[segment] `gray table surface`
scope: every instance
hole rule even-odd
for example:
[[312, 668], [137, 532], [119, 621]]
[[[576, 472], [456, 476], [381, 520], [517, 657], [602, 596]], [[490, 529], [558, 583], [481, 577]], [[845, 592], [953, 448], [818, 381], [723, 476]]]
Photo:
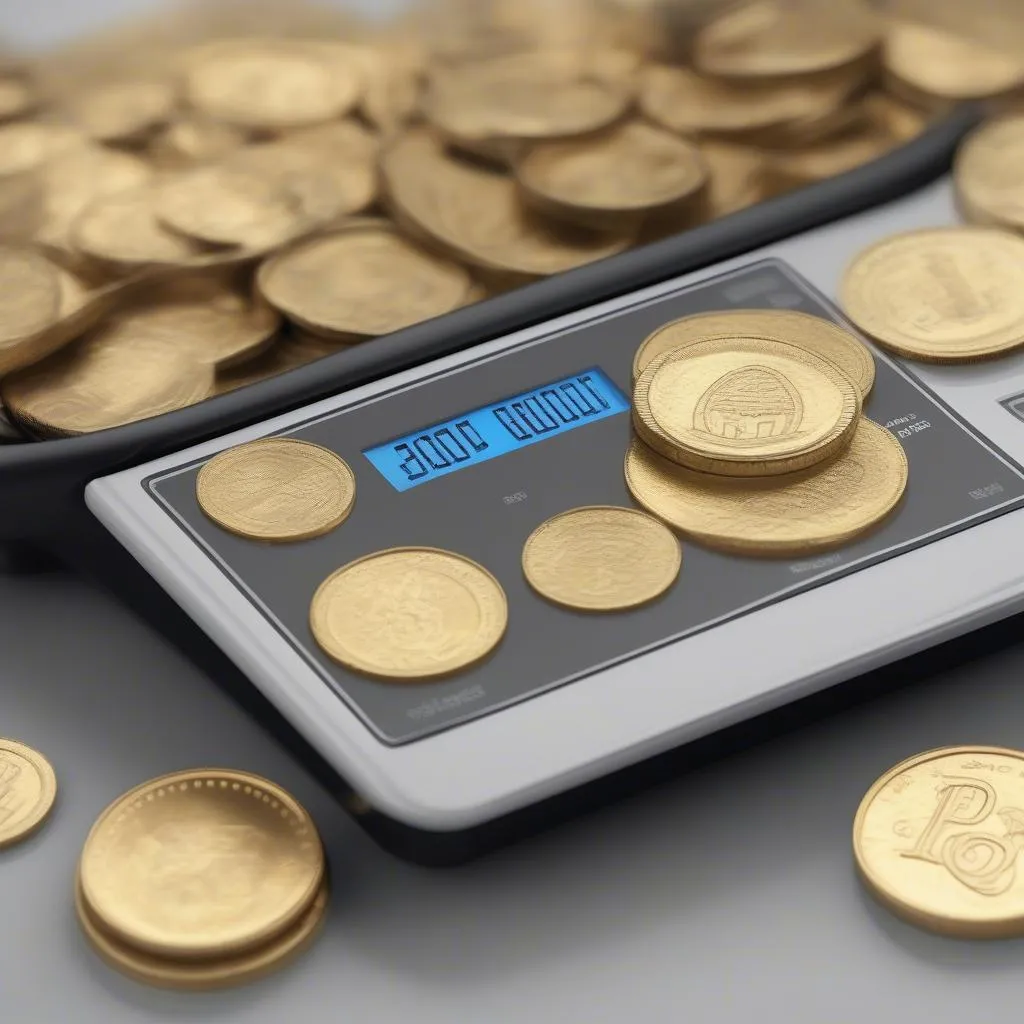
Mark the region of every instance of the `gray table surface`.
[[[964, 943], [920, 933], [877, 908], [854, 878], [850, 849], [851, 818], [866, 787], [888, 766], [914, 752], [945, 743], [1023, 744], [1024, 704], [1019, 692], [1024, 650], [1004, 650], [686, 776], [666, 786], [455, 871], [435, 872], [406, 865], [379, 851], [295, 764], [178, 652], [111, 598], [72, 576], [48, 572], [30, 576], [0, 576], [0, 732], [36, 746], [52, 758], [61, 782], [59, 805], [47, 828], [26, 844], [0, 854], [0, 1019], [25, 1024], [147, 1024], [168, 1021], [279, 1024], [285, 1020], [373, 1022], [670, 1021], [905, 1022], [1008, 1018], [1019, 1010], [1024, 942]], [[288, 971], [241, 990], [199, 995], [148, 990], [110, 971], [93, 955], [76, 927], [71, 899], [72, 872], [84, 838], [97, 813], [120, 792], [159, 773], [209, 763], [261, 772], [291, 789], [311, 809], [324, 835], [336, 885], [329, 922], [319, 943]], [[128, 0], [48, 0], [0, 7], [0, 36], [36, 44], [142, 4]]]

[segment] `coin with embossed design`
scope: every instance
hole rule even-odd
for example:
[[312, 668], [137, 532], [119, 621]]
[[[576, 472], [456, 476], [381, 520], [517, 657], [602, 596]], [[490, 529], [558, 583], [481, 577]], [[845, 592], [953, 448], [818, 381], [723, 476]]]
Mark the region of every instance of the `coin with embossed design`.
[[932, 750], [907, 759], [884, 773], [867, 792], [855, 816], [852, 845], [859, 873], [871, 892], [889, 909], [914, 924], [936, 932], [963, 938], [995, 938], [1024, 935], [1024, 871], [1020, 856], [1024, 848], [1024, 752], [996, 747], [966, 746]]
[[890, 432], [863, 417], [850, 446], [828, 465], [777, 477], [742, 479], [695, 473], [658, 456], [640, 441], [634, 441], [627, 453], [625, 465], [626, 483], [632, 495], [643, 508], [694, 540], [714, 548], [747, 555], [799, 555], [842, 546], [881, 522], [898, 504], [908, 481], [908, 463], [902, 447]]
[[964, 362], [996, 356], [1024, 345], [1024, 239], [996, 229], [958, 227], [912, 231], [886, 239], [862, 252], [847, 269], [840, 290], [841, 305], [852, 321], [875, 340], [903, 356], [934, 362]]
[[86, 838], [79, 869], [82, 904], [114, 939], [155, 956], [202, 960], [249, 952], [276, 938], [297, 924], [313, 904], [324, 878], [325, 860], [316, 828], [308, 813], [290, 794], [266, 779], [244, 772], [216, 769], [196, 769], [163, 776], [138, 786], [114, 801], [101, 815]]
[[634, 381], [654, 358], [670, 350], [691, 345], [716, 335], [743, 335], [749, 332], [757, 335], [770, 336], [818, 355], [835, 364], [856, 384], [864, 399], [869, 395], [875, 379], [875, 365], [873, 356], [866, 346], [848, 331], [825, 319], [798, 311], [768, 309], [727, 311], [698, 314], [682, 318], [661, 327], [646, 338], [635, 354], [633, 364]]
[[319, 536], [332, 530], [348, 517], [355, 499], [355, 477], [347, 463], [333, 452], [318, 445], [292, 438], [266, 438], [239, 445], [217, 455], [202, 467], [196, 481], [197, 501], [205, 514], [223, 528], [250, 539], [268, 541], [295, 541]]
[[351, 562], [332, 573], [318, 588], [311, 602], [310, 627], [317, 642], [327, 654], [353, 671], [397, 682], [413, 683], [458, 673], [486, 658], [499, 643], [507, 627], [507, 600], [501, 585], [486, 569], [461, 554], [425, 547], [407, 547], [380, 551]]
[[528, 538], [523, 548], [522, 565], [527, 581], [539, 594], [554, 603], [579, 611], [606, 612], [625, 610], [646, 604], [663, 594], [677, 579], [682, 562], [681, 546], [671, 531], [656, 519], [635, 509], [603, 506], [577, 508], [558, 514], [540, 525]]
[[836, 365], [810, 352], [765, 336], [739, 336], [723, 335], [671, 350], [653, 360], [636, 381], [633, 398], [633, 419], [638, 435], [655, 451], [674, 462], [700, 472], [742, 476], [771, 476], [803, 469], [834, 456], [851, 441], [861, 409], [860, 392]]
[[36, 751], [12, 740], [0, 738], [0, 849], [26, 839], [40, 827], [49, 815], [56, 798], [57, 787], [55, 774], [48, 760]]

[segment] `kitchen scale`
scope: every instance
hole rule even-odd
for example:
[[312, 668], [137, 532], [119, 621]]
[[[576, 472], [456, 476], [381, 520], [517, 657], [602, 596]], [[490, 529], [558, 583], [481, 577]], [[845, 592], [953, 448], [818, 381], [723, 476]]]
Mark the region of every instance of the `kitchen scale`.
[[[712, 267], [630, 292], [90, 482], [85, 499], [93, 515], [253, 684], [267, 713], [315, 760], [329, 783], [378, 840], [404, 855], [431, 862], [462, 858], [509, 837], [535, 808], [556, 808], [626, 768], [1016, 612], [1024, 598], [1024, 499], [1024, 355], [971, 366], [930, 366], [898, 360], [874, 348], [877, 380], [864, 412], [902, 441], [910, 464], [908, 493], [877, 530], [837, 550], [794, 560], [721, 555], [683, 539], [683, 567], [675, 586], [649, 607], [609, 614], [578, 613], [549, 603], [528, 587], [520, 564], [524, 541], [537, 526], [558, 512], [584, 505], [634, 506], [623, 480], [623, 458], [631, 437], [631, 365], [636, 348], [656, 327], [692, 313], [741, 309], [799, 309], [848, 326], [832, 302], [844, 267], [862, 248], [895, 232], [957, 222], [950, 183], [943, 180], [892, 202]], [[450, 678], [411, 685], [377, 681], [348, 671], [320, 650], [308, 628], [309, 603], [318, 585], [338, 567], [376, 550], [422, 544], [465, 554], [492, 572], [506, 591], [509, 615], [506, 636], [489, 659]], [[202, 514], [195, 497], [196, 474], [213, 455], [242, 442], [272, 435], [309, 440], [337, 452], [356, 474], [356, 503], [348, 520], [325, 536], [296, 543], [268, 545], [227, 533]]]

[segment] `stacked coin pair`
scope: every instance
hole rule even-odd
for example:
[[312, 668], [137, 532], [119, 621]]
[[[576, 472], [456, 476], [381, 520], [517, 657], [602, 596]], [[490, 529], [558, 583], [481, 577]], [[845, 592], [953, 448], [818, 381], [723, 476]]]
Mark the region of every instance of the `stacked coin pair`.
[[214, 988], [252, 980], [283, 965], [312, 943], [324, 921], [330, 895], [324, 855], [314, 823], [304, 809], [286, 792], [264, 779], [246, 773], [210, 769], [176, 773], [143, 784], [116, 800], [101, 816], [87, 837], [75, 882], [75, 905], [80, 925], [93, 948], [108, 964], [144, 983], [182, 989]]
[[820, 318], [788, 311], [748, 311], [692, 316], [665, 326], [645, 340], [634, 360], [633, 420], [637, 436], [625, 459], [626, 482], [636, 502], [680, 532], [711, 547], [744, 554], [787, 555], [819, 551], [848, 542], [880, 522], [896, 507], [908, 483], [908, 464], [901, 445], [891, 434], [861, 415], [862, 404], [874, 382], [874, 361], [866, 347], [848, 332]]
[[921, 132], [929, 115], [881, 91], [880, 58], [892, 29], [856, 0], [815, 3], [795, 18], [788, 3], [766, 0], [726, 13], [714, 2], [685, 24], [659, 4], [634, 6], [623, 20], [605, 0], [562, 6], [494, 2], [450, 24], [440, 14], [370, 31], [293, 4], [279, 12], [204, 21], [199, 12], [161, 21], [153, 33], [0, 68], [0, 261], [0, 440], [69, 437], [158, 415], [258, 381], [508, 289], [687, 228], [863, 163]]

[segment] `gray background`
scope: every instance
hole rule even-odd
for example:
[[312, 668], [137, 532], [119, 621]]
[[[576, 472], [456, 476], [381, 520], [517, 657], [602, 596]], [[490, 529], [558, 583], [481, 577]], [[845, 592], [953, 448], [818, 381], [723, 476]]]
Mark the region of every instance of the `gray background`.
[[[178, 653], [111, 599], [72, 577], [54, 574], [0, 580], [0, 732], [36, 745], [53, 759], [62, 784], [59, 810], [37, 839], [0, 855], [0, 1019], [25, 1024], [368, 1022], [714, 1022], [785, 1021], [789, 1024], [829, 1024], [1012, 1019], [1020, 1012], [1024, 942], [966, 943], [932, 937], [888, 917], [863, 894], [853, 874], [849, 846], [851, 817], [864, 790], [879, 773], [908, 754], [943, 743], [1022, 744], [1024, 705], [1019, 692], [1024, 650], [1006, 650], [739, 756], [467, 868], [441, 874], [406, 866], [379, 852], [306, 777]], [[76, 930], [71, 903], [71, 874], [88, 827], [107, 802], [131, 785], [162, 772], [208, 762], [259, 771], [291, 788], [314, 814], [324, 834], [337, 884], [329, 924], [320, 943], [288, 972], [243, 990], [213, 995], [188, 995], [144, 989], [112, 973], [95, 960]], [[141, 9], [139, 0], [2, 0], [0, 34], [33, 41], [68, 33], [107, 14]]]

